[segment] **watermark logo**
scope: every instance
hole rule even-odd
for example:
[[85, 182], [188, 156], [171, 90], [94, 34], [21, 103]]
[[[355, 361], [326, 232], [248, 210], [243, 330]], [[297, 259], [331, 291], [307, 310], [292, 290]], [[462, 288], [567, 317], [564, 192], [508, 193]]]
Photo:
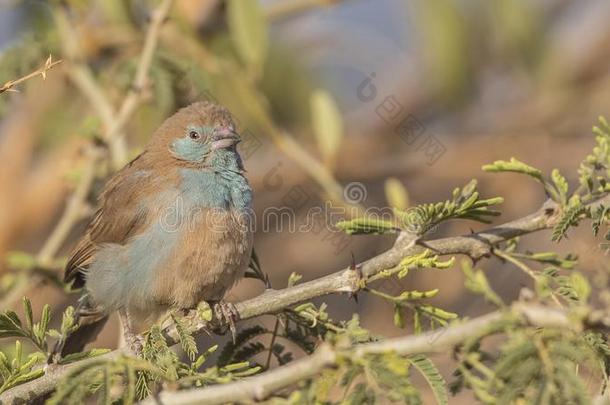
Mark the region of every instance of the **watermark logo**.
[[359, 182], [350, 182], [344, 189], [343, 195], [346, 202], [353, 204], [358, 204], [362, 203], [367, 200], [368, 194], [367, 189], [363, 183]]

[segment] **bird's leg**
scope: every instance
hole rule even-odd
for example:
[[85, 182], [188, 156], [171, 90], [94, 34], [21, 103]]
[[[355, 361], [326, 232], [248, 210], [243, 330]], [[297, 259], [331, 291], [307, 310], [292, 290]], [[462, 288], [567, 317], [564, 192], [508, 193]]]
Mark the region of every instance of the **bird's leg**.
[[140, 357], [142, 353], [143, 347], [143, 343], [141, 338], [134, 330], [133, 322], [129, 313], [125, 308], [121, 308], [118, 312], [123, 331], [123, 337], [126, 345], [133, 355]]
[[232, 336], [233, 342], [235, 342], [236, 336], [236, 328], [235, 324], [239, 319], [239, 314], [234, 304], [222, 300], [215, 303], [212, 307], [215, 315], [218, 320], [227, 324], [231, 332]]

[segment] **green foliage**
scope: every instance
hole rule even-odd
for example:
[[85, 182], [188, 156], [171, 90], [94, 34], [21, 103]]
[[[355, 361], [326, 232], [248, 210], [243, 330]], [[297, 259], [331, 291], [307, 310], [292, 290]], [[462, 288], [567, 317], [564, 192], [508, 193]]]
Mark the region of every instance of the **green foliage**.
[[387, 179], [384, 185], [385, 196], [389, 206], [395, 209], [402, 210], [407, 210], [409, 206], [409, 197], [408, 192], [400, 180], [392, 177]]
[[[73, 307], [68, 307], [63, 314], [60, 330], [50, 329], [51, 317], [50, 305], [44, 305], [38, 322], [34, 322], [34, 313], [31, 302], [28, 298], [23, 297], [22, 301], [24, 316], [24, 320], [20, 319], [16, 312], [10, 310], [0, 314], [0, 338], [16, 338], [13, 358], [6, 352], [0, 350], [0, 393], [8, 389], [44, 375], [44, 366], [49, 355], [49, 338], [58, 339], [77, 328], [74, 322], [74, 311]], [[62, 360], [62, 364], [93, 357], [104, 353], [104, 350], [99, 349], [68, 356]], [[34, 349], [31, 353], [25, 354], [21, 340], [29, 342]]]
[[487, 278], [482, 270], [475, 270], [469, 261], [464, 260], [462, 263], [462, 270], [465, 276], [465, 287], [476, 294], [482, 295], [487, 301], [499, 307], [504, 307], [505, 305], [502, 300], [489, 285]]
[[402, 259], [398, 266], [398, 272], [397, 274], [398, 278], [402, 278], [406, 276], [410, 270], [421, 268], [426, 268], [447, 269], [453, 266], [456, 258], [453, 257], [445, 261], [440, 260], [438, 255], [433, 255], [429, 249], [427, 249], [418, 254], [408, 256]]
[[518, 160], [513, 157], [508, 161], [500, 160], [496, 161], [492, 164], [484, 165], [481, 169], [488, 172], [512, 172], [524, 174], [529, 176], [543, 183], [543, 178], [542, 173], [540, 170], [530, 166]]
[[39, 377], [44, 374], [44, 370], [36, 366], [45, 360], [45, 356], [41, 352], [36, 352], [28, 355], [24, 362], [23, 359], [23, 352], [21, 343], [18, 339], [15, 343], [14, 357], [11, 361], [4, 353], [0, 352], [0, 375], [2, 383], [0, 386], [0, 393], [17, 385], [22, 384]]
[[543, 175], [542, 171], [526, 164], [512, 157], [509, 161], [497, 160], [492, 164], [485, 165], [481, 168], [485, 171], [497, 173], [500, 172], [513, 172], [523, 174], [533, 178], [542, 184], [547, 194], [555, 201], [562, 205], [566, 205], [568, 200], [568, 192], [569, 188], [568, 183], [564, 176], [556, 168], [552, 171], [550, 180], [547, 180]]
[[446, 382], [432, 361], [423, 355], [417, 355], [409, 357], [409, 360], [414, 367], [423, 375], [433, 392], [438, 404], [443, 405], [448, 404], [448, 395], [446, 386]]
[[21, 337], [29, 339], [39, 350], [46, 352], [47, 348], [46, 338], [47, 336], [49, 323], [51, 318], [50, 311], [50, 306], [46, 305], [43, 308], [40, 322], [34, 324], [33, 317], [33, 312], [30, 300], [25, 297], [23, 299], [23, 305], [26, 321], [23, 325], [17, 314], [13, 311], [7, 311], [0, 315], [0, 337]]
[[222, 365], [218, 364], [204, 368], [204, 364], [216, 350], [218, 346], [213, 346], [199, 355], [192, 336], [183, 319], [173, 314], [171, 316], [178, 331], [180, 344], [187, 355], [187, 361], [182, 361], [168, 345], [164, 338], [159, 324], [155, 324], [146, 335], [143, 347], [142, 358], [122, 356], [110, 358], [106, 357], [75, 367], [61, 383], [49, 402], [50, 404], [71, 403], [81, 403], [92, 397], [109, 404], [120, 399], [121, 403], [132, 403], [145, 398], [164, 384], [170, 383], [179, 388], [201, 387], [212, 384], [225, 383], [257, 373], [261, 367], [251, 367], [249, 362], [231, 362]]
[[415, 234], [422, 235], [442, 222], [451, 219], [468, 219], [485, 223], [490, 223], [490, 217], [494, 217], [501, 214], [497, 211], [488, 209], [493, 206], [502, 203], [503, 199], [499, 197], [488, 199], [480, 199], [477, 189], [477, 180], [473, 180], [462, 188], [455, 188], [452, 194], [452, 198], [443, 202], [419, 205], [405, 211], [399, 210], [395, 210], [398, 223], [401, 229]]
[[331, 168], [334, 166], [334, 161], [337, 154], [343, 138], [343, 120], [338, 106], [328, 91], [320, 89], [316, 89], [311, 95], [310, 102], [311, 115], [313, 131], [316, 138], [319, 149], [327, 166]]
[[374, 218], [365, 218], [363, 217], [339, 222], [334, 226], [350, 235], [355, 234], [378, 234], [393, 233], [397, 231], [398, 229], [394, 223], [392, 222]]
[[576, 194], [565, 207], [559, 220], [553, 229], [552, 236], [552, 240], [558, 242], [567, 235], [567, 231], [572, 227], [577, 226], [581, 219], [588, 213], [588, 209], [583, 205]]
[[232, 362], [239, 362], [252, 357], [264, 351], [265, 347], [261, 342], [253, 342], [252, 340], [270, 332], [265, 328], [259, 325], [256, 325], [242, 330], [236, 335], [235, 340], [227, 343], [220, 354], [218, 361], [218, 365], [223, 366], [229, 364]]
[[593, 132], [595, 136], [596, 145], [591, 153], [585, 157], [578, 170], [580, 187], [581, 191], [587, 200], [594, 198], [606, 193], [610, 190], [608, 179], [610, 175], [610, 150], [609, 146], [610, 140], [610, 127], [607, 121], [604, 117], [599, 117], [599, 125], [593, 127]]
[[489, 208], [503, 202], [501, 197], [480, 200], [476, 180], [473, 180], [463, 187], [454, 189], [451, 200], [442, 202], [419, 205], [405, 210], [394, 208], [395, 221], [391, 222], [377, 218], [364, 217], [340, 222], [335, 226], [349, 234], [374, 234], [393, 233], [399, 230], [422, 236], [442, 222], [452, 219], [467, 219], [490, 224], [490, 218], [501, 214]]
[[256, 77], [260, 76], [266, 56], [268, 44], [267, 37], [267, 28], [265, 18], [262, 7], [258, 2], [247, 2], [236, 0], [229, 0], [227, 6], [227, 14], [230, 33], [235, 47], [239, 55], [242, 60]]
[[510, 323], [504, 323], [499, 330], [508, 330], [508, 340], [503, 344], [499, 355], [494, 355], [481, 351], [479, 344], [473, 344], [459, 355], [461, 359], [455, 374], [458, 378], [451, 386], [454, 393], [466, 386], [470, 387], [481, 402], [490, 404], [519, 403], [553, 404], [558, 403], [589, 403], [590, 395], [580, 375], [589, 373], [606, 375], [608, 353], [606, 342], [597, 335], [588, 333], [582, 335], [567, 331], [548, 328], [543, 330], [532, 328], [514, 329]]

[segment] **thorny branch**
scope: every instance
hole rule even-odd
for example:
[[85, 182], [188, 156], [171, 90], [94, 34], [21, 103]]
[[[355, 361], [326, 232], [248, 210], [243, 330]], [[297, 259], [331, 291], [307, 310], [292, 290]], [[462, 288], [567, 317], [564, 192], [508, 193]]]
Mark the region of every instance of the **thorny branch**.
[[47, 72], [54, 67], [62, 62], [62, 60], [53, 61], [50, 54], [43, 66], [36, 70], [20, 78], [14, 80], [10, 80], [3, 84], [0, 88], [0, 94], [9, 91], [16, 92], [17, 90], [13, 87], [21, 83], [39, 75], [45, 80]]
[[[280, 290], [269, 289], [257, 297], [237, 303], [236, 308], [242, 321], [248, 319], [267, 314], [273, 314], [293, 305], [319, 297], [335, 293], [356, 293], [368, 279], [383, 270], [396, 266], [402, 258], [420, 252], [424, 249], [430, 249], [440, 255], [459, 254], [467, 255], [474, 260], [490, 255], [493, 246], [518, 236], [551, 228], [557, 220], [560, 206], [549, 199], [533, 214], [473, 234], [415, 242], [407, 237], [400, 237], [391, 249], [356, 266], [357, 271], [349, 267], [320, 278]], [[465, 323], [447, 327], [431, 346], [428, 334], [386, 340], [381, 342], [363, 346], [366, 353], [394, 349], [404, 354], [427, 352], [457, 344], [483, 326], [502, 316], [498, 311]], [[75, 366], [82, 365], [83, 361], [63, 366], [51, 366], [43, 377], [19, 386], [7, 391], [0, 396], [0, 402], [9, 404], [19, 400], [29, 401], [51, 392], [59, 381]], [[565, 326], [569, 326], [565, 313], [557, 309], [544, 309], [526, 306], [522, 313], [526, 315], [526, 322]], [[198, 319], [196, 311], [189, 313], [195, 333], [200, 333], [210, 326], [207, 322]], [[234, 384], [246, 384], [254, 378], [264, 387], [270, 373], [283, 373], [283, 367]], [[169, 327], [163, 332], [169, 345], [178, 343], [178, 334], [175, 327]], [[123, 353], [119, 349], [102, 356], [84, 361], [95, 361], [103, 358], [111, 359]], [[600, 204], [610, 204], [610, 196], [606, 196], [588, 205], [593, 208]], [[610, 325], [610, 322], [597, 314], [595, 322]], [[304, 359], [296, 363], [286, 366], [301, 370], [299, 364], [308, 360]], [[328, 355], [317, 354], [312, 363]], [[224, 392], [225, 388], [213, 387], [220, 395]], [[329, 365], [328, 361], [321, 361], [319, 367], [325, 367]], [[245, 393], [252, 399], [252, 391], [246, 389]], [[231, 390], [238, 391], [232, 383]]]
[[509, 311], [497, 311], [448, 327], [435, 330], [424, 334], [399, 337], [360, 345], [345, 349], [336, 349], [325, 343], [321, 344], [312, 355], [272, 370], [237, 382], [175, 392], [165, 391], [156, 398], [143, 401], [142, 404], [154, 404], [159, 403], [170, 405], [203, 404], [208, 405], [230, 403], [240, 401], [259, 401], [267, 398], [274, 393], [320, 373], [323, 369], [337, 365], [339, 358], [347, 356], [352, 359], [357, 359], [369, 354], [393, 352], [403, 356], [440, 352], [455, 347], [471, 337], [485, 333], [491, 325], [507, 318], [513, 319], [523, 325], [539, 327], [557, 327], [576, 330], [584, 325], [607, 329], [610, 324], [610, 320], [605, 316], [593, 312], [582, 320], [582, 324], [574, 322], [574, 318], [564, 310], [545, 307], [537, 304], [515, 303]]

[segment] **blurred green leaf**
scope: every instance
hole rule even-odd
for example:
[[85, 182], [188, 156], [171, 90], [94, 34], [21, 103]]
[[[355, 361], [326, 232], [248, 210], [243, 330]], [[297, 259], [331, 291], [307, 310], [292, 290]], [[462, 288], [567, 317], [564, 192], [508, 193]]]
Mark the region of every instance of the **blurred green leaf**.
[[401, 181], [396, 178], [392, 177], [386, 180], [384, 186], [386, 199], [390, 207], [395, 208], [401, 210], [406, 210], [409, 206], [409, 198], [408, 193]]
[[313, 129], [320, 150], [327, 166], [332, 167], [343, 137], [343, 123], [341, 114], [332, 96], [326, 90], [318, 89], [312, 93], [310, 100], [311, 116]]
[[267, 36], [267, 27], [262, 7], [258, 1], [229, 0], [227, 11], [230, 34], [237, 51], [243, 62], [246, 63], [256, 77], [260, 77], [267, 52], [268, 45]]

